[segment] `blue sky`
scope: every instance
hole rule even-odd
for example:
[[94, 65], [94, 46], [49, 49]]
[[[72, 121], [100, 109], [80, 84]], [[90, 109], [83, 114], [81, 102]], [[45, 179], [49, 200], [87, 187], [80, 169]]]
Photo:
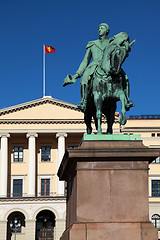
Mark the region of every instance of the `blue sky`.
[[[87, 42], [98, 38], [98, 25], [102, 22], [108, 23], [110, 27], [110, 31], [109, 38], [120, 32], [127, 32], [132, 40], [136, 39], [136, 43], [133, 46], [130, 55], [126, 60], [123, 67], [128, 76], [130, 81], [131, 91], [130, 98], [134, 101], [135, 105], [127, 115], [144, 114], [160, 114], [159, 104], [160, 80], [160, 62], [159, 58], [160, 54], [160, 32], [159, 28], [160, 20], [160, 0], [136, 0], [132, 1], [128, 0], [116, 0], [112, 1], [102, 0], [80, 0], [82, 1], [70, 0], [66, 1], [62, 0], [27, 0], [0, 0], [0, 24], [1, 34], [0, 41], [1, 45], [0, 58], [0, 80], [1, 84], [0, 105], [0, 109], [40, 98], [43, 96], [42, 77], [42, 45], [45, 44], [55, 47], [56, 53], [46, 55], [46, 95], [50, 95], [54, 98], [68, 102], [77, 104], [80, 100], [80, 85], [79, 80], [73, 85], [62, 87], [63, 81], [67, 74], [75, 74], [85, 54], [85, 49]], [[121, 109], [118, 103], [118, 111]]]

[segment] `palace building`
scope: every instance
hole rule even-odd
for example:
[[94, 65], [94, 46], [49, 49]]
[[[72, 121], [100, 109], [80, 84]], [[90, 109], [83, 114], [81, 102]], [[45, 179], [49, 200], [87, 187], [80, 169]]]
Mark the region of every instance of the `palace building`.
[[[83, 118], [83, 114], [76, 107], [76, 105], [65, 102], [47, 96], [40, 99], [0, 110], [0, 240], [10, 240], [14, 239], [15, 235], [17, 240], [58, 240], [61, 236], [65, 228], [66, 204], [66, 184], [58, 180], [57, 172], [66, 148], [74, 148], [79, 145], [86, 130], [86, 127]], [[140, 134], [144, 145], [153, 148], [160, 147], [160, 117], [152, 116], [136, 116], [128, 119], [126, 127], [120, 128], [118, 112], [115, 117], [115, 121], [113, 129], [113, 134]], [[149, 174], [149, 209], [150, 219], [160, 231], [160, 158], [158, 158], [150, 165]], [[103, 119], [102, 129], [106, 129], [106, 121]]]

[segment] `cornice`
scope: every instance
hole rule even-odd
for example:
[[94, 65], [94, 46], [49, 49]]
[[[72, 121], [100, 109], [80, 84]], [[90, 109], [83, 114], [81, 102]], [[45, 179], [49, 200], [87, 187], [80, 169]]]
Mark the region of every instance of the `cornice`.
[[160, 132], [160, 127], [150, 127], [146, 126], [148, 127], [123, 127], [125, 128], [121, 129], [121, 132], [124, 132], [122, 133], [127, 132], [152, 132], [150, 131], [156, 132]]
[[0, 119], [0, 124], [83, 124], [84, 122], [84, 120], [82, 119]]
[[48, 202], [52, 201], [53, 203], [56, 202], [64, 202], [66, 201], [66, 197], [62, 196], [62, 197], [57, 196], [55, 197], [30, 197], [14, 198], [0, 198], [0, 203], [9, 203], [9, 204], [17, 202], [19, 203], [23, 202], [21, 203], [28, 202], [33, 202], [31, 203], [36, 202], [34, 203], [41, 202]]
[[[84, 124], [84, 120], [82, 119], [0, 119], [0, 124]], [[102, 118], [102, 123], [107, 123], [106, 119], [104, 118]], [[115, 118], [115, 123], [119, 123], [119, 118]], [[92, 123], [94, 122], [92, 119]]]
[[11, 113], [26, 109], [37, 106], [42, 105], [48, 103], [59, 106], [70, 109], [80, 112], [81, 112], [77, 107], [75, 104], [68, 103], [60, 100], [54, 99], [50, 97], [46, 97], [44, 98], [43, 98], [35, 100], [21, 104], [0, 110], [0, 116], [5, 115], [9, 113]]

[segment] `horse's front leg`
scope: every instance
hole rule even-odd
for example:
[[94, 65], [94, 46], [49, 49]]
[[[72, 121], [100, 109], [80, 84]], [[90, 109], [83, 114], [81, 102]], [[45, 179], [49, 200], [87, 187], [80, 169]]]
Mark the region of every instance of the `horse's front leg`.
[[121, 114], [122, 114], [120, 118], [120, 123], [121, 125], [125, 125], [127, 121], [125, 113], [126, 113], [126, 108], [125, 108], [127, 100], [126, 101], [126, 97], [124, 93], [120, 94], [121, 108]]
[[96, 109], [96, 117], [97, 121], [96, 124], [97, 134], [102, 134], [101, 122], [102, 120], [102, 99], [101, 94], [95, 93], [94, 96], [94, 101]]

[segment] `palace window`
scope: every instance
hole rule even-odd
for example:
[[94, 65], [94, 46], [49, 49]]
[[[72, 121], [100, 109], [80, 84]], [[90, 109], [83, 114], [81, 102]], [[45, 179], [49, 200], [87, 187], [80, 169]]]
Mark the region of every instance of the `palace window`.
[[13, 179], [13, 197], [22, 197], [23, 182], [23, 179]]
[[155, 227], [159, 230], [160, 230], [160, 216], [158, 214], [154, 214], [154, 216], [153, 214], [151, 220]]
[[41, 179], [41, 196], [44, 197], [49, 197], [50, 195], [50, 179]]
[[151, 181], [152, 187], [152, 197], [160, 197], [160, 180], [153, 180]]
[[51, 161], [51, 147], [49, 146], [42, 146], [41, 149], [41, 161], [44, 162]]
[[23, 147], [21, 146], [15, 146], [13, 149], [13, 162], [23, 162]]

